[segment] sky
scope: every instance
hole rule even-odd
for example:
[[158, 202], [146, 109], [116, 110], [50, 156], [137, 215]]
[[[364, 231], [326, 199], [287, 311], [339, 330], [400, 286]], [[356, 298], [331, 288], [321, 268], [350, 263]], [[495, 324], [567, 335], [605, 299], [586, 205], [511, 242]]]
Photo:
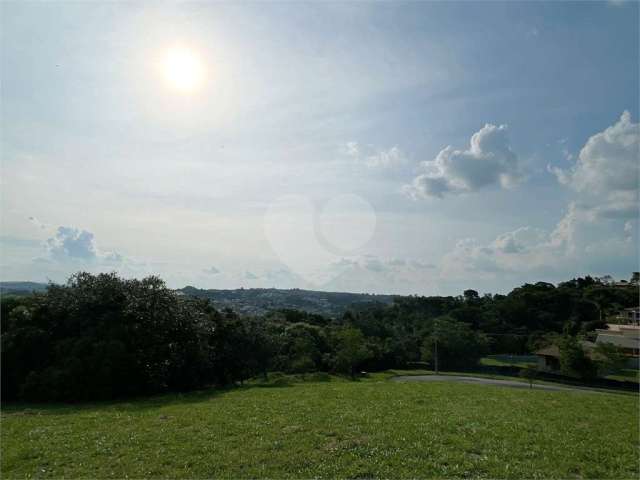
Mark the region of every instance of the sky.
[[398, 294], [455, 295], [470, 287], [482, 293], [504, 293], [526, 282], [556, 282], [587, 274], [627, 279], [638, 268], [639, 102], [639, 11], [637, 2], [481, 2], [345, 3], [1, 2], [0, 62], [1, 168], [0, 279], [63, 282], [76, 271], [116, 272], [125, 277], [161, 276], [171, 287], [230, 288], [269, 287]]

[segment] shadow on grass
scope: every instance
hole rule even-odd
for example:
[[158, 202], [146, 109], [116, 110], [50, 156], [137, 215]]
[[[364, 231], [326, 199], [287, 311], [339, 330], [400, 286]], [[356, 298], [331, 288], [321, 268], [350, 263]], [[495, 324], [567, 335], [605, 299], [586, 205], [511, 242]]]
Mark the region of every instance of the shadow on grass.
[[212, 387], [186, 392], [172, 392], [146, 396], [128, 397], [109, 400], [96, 401], [59, 403], [3, 402], [0, 408], [1, 413], [8, 416], [29, 415], [59, 415], [83, 413], [90, 413], [95, 411], [110, 410], [121, 412], [139, 412], [157, 409], [179, 404], [202, 403], [232, 392], [255, 389], [274, 389], [289, 388], [298, 384], [313, 383], [322, 383], [336, 381], [359, 381], [360, 377], [352, 380], [347, 376], [337, 376], [322, 372], [317, 372], [297, 374], [288, 374], [281, 372], [269, 372], [267, 380], [257, 378], [251, 379], [241, 384]]
[[180, 405], [205, 402], [232, 392], [260, 388], [285, 388], [292, 387], [291, 383], [274, 382], [270, 383], [246, 383], [242, 385], [232, 385], [208, 388], [186, 392], [176, 392], [166, 393], [149, 396], [131, 397], [118, 399], [77, 403], [53, 403], [3, 402], [0, 408], [2, 415], [14, 416], [27, 415], [61, 415], [83, 413], [90, 413], [96, 411], [111, 410], [119, 412], [139, 412], [158, 409], [173, 405]]

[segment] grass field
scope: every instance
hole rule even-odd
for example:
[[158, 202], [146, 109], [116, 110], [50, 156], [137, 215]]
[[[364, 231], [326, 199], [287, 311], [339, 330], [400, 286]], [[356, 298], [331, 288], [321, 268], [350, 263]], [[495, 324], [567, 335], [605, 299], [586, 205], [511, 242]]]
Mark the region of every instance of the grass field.
[[2, 413], [2, 478], [86, 477], [97, 478], [156, 477], [171, 478], [218, 477], [230, 478], [269, 477], [321, 478], [422, 477], [559, 478], [637, 478], [639, 469], [638, 397], [631, 395], [576, 392], [547, 392], [461, 384], [389, 382], [383, 374], [358, 382], [338, 380], [271, 386], [253, 385], [229, 390], [200, 392], [132, 401], [76, 406], [4, 406]]
[[481, 365], [492, 366], [511, 366], [522, 367], [531, 366], [535, 367], [537, 364], [537, 360], [535, 356], [527, 355], [490, 355], [481, 359]]
[[606, 377], [614, 380], [623, 381], [629, 381], [636, 382], [640, 383], [640, 371], [636, 369], [626, 368], [628, 369], [623, 369], [616, 373]]

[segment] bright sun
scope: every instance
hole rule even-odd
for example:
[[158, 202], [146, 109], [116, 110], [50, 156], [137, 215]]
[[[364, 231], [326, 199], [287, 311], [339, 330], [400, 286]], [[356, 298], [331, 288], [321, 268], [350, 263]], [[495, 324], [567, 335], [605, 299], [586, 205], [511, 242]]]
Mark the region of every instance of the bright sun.
[[203, 82], [205, 73], [203, 63], [201, 59], [194, 51], [184, 48], [172, 48], [166, 52], [162, 66], [165, 79], [170, 86], [182, 92], [192, 92], [198, 89]]

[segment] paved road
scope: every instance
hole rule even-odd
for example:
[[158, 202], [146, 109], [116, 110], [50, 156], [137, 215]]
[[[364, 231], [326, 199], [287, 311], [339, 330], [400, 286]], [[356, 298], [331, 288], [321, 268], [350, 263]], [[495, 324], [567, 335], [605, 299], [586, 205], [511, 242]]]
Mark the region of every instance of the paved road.
[[[514, 388], [521, 388], [530, 389], [529, 382], [522, 382], [511, 380], [504, 380], [488, 378], [447, 375], [417, 375], [415, 376], [397, 376], [392, 378], [393, 381], [404, 382], [427, 382], [442, 381], [483, 385], [493, 385]], [[599, 390], [584, 387], [562, 386], [534, 383], [533, 389], [540, 390], [563, 391], [573, 391], [594, 392], [599, 393]]]

